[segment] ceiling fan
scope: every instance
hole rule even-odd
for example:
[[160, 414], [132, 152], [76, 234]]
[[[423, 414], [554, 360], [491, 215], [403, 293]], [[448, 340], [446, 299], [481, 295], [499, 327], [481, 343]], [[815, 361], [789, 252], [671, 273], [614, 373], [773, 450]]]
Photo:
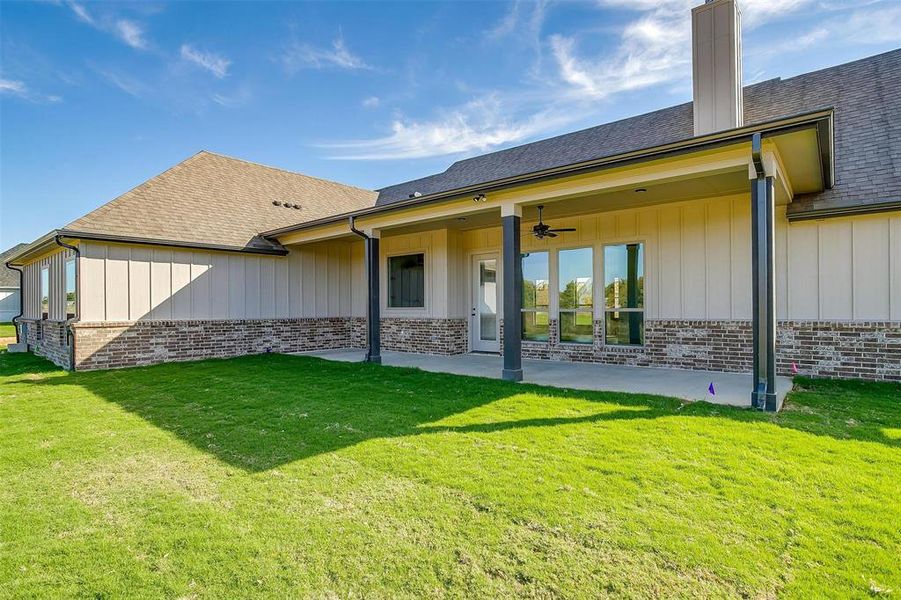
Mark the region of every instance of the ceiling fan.
[[537, 206], [538, 211], [539, 221], [532, 229], [533, 235], [540, 240], [548, 237], [550, 238], [557, 237], [558, 233], [565, 232], [571, 232], [576, 231], [575, 228], [561, 228], [553, 229], [548, 225], [543, 223], [542, 218], [543, 205]]

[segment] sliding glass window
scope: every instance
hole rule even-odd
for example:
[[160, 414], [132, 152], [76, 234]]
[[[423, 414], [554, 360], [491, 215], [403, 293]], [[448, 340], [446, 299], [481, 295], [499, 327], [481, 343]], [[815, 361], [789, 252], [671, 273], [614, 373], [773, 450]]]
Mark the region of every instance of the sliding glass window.
[[593, 253], [591, 247], [558, 251], [559, 277], [559, 315], [560, 341], [574, 343], [592, 343], [593, 339]]
[[542, 251], [522, 254], [522, 272], [523, 276], [522, 305], [522, 339], [533, 341], [548, 341], [549, 305], [549, 277], [548, 252]]
[[644, 345], [644, 290], [643, 243], [627, 244], [605, 246], [604, 252], [605, 322], [605, 343], [613, 345]]

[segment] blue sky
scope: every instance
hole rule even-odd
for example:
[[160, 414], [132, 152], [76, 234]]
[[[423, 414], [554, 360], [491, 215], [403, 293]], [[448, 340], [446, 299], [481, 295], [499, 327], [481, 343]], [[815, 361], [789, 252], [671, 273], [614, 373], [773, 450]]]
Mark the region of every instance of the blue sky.
[[[457, 159], [691, 100], [690, 8], [702, 0], [596, 0], [592, 2], [224, 3], [159, 2], [125, 3], [59, 1], [0, 3], [0, 248], [28, 240], [61, 226], [202, 149], [209, 150], [372, 189], [443, 170]], [[901, 45], [901, 1], [743, 0], [745, 83], [798, 74], [893, 49]]]

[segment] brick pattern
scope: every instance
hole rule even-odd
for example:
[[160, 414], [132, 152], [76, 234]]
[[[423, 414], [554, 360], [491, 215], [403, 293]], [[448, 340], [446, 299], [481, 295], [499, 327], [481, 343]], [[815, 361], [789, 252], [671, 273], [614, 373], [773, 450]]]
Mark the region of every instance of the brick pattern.
[[468, 321], [464, 319], [410, 318], [383, 318], [380, 323], [381, 347], [385, 350], [442, 355], [462, 354], [468, 352]]
[[[645, 322], [645, 345], [640, 347], [604, 345], [602, 320], [594, 321], [594, 340], [592, 344], [560, 343], [556, 319], [549, 322], [549, 341], [545, 343], [522, 341], [522, 358], [626, 365], [663, 367], [732, 372], [750, 372], [753, 367], [751, 321], [654, 320]], [[780, 321], [777, 325], [777, 372], [781, 375], [793, 375], [792, 364], [796, 365], [798, 374], [831, 378], [856, 378], [870, 380], [901, 381], [901, 322], [856, 322]]]
[[810, 321], [780, 321], [777, 333], [777, 370], [782, 373], [790, 374], [792, 362], [796, 363], [800, 374], [832, 378], [853, 378], [869, 380], [901, 382], [901, 322], [882, 321], [834, 323]]
[[363, 317], [353, 317], [350, 324], [351, 330], [351, 347], [357, 349], [364, 349], [368, 348], [368, 342], [367, 319]]
[[349, 347], [351, 340], [351, 324], [348, 318], [311, 318], [305, 319], [227, 320], [153, 321], [90, 323], [77, 323], [73, 325], [75, 333], [75, 370], [88, 370], [147, 365], [166, 362], [221, 358], [270, 352], [285, 353]]
[[42, 356], [59, 366], [66, 369], [71, 368], [71, 360], [67, 327], [64, 322], [44, 320], [39, 320], [19, 318], [18, 321], [20, 330], [23, 334], [22, 340], [26, 342], [30, 351], [37, 355]]

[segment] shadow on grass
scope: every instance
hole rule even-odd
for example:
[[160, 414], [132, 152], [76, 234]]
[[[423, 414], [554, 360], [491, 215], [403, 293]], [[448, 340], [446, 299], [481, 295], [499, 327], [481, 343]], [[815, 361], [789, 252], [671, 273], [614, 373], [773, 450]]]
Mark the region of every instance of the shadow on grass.
[[[249, 471], [262, 471], [299, 459], [330, 452], [371, 439], [446, 432], [492, 432], [529, 427], [550, 427], [595, 422], [661, 418], [669, 416], [704, 416], [747, 422], [767, 422], [783, 427], [844, 440], [870, 441], [901, 448], [901, 439], [886, 436], [886, 429], [901, 429], [901, 405], [897, 402], [901, 385], [799, 379], [801, 390], [791, 395], [785, 411], [777, 415], [702, 403], [684, 405], [678, 400], [656, 396], [558, 389], [486, 379], [356, 363], [331, 362], [307, 356], [263, 355], [107, 371], [68, 373], [34, 379], [16, 376], [56, 370], [51, 364], [30, 355], [8, 354], [0, 352], [0, 375], [6, 385], [65, 386], [84, 390], [111, 402], [234, 466]], [[558, 416], [452, 426], [434, 425], [442, 419], [525, 392], [604, 403], [612, 409], [574, 417]]]

